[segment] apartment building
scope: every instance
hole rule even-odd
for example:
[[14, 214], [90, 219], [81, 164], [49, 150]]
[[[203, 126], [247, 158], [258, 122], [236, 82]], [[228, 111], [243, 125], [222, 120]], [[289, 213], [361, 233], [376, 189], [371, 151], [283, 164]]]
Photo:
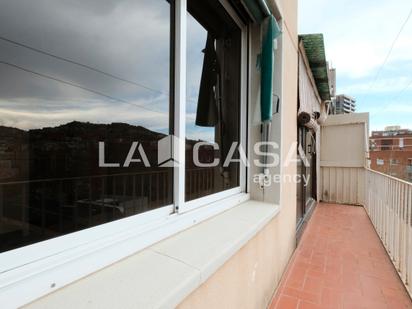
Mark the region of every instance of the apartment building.
[[335, 68], [329, 63], [327, 63], [328, 71], [328, 76], [330, 88], [330, 92], [331, 98], [334, 98], [336, 95], [336, 83], [337, 73], [336, 68]]
[[372, 135], [370, 137], [370, 145], [371, 149], [370, 154], [371, 169], [405, 180], [412, 181], [412, 131], [408, 129], [403, 129], [398, 126], [387, 126], [384, 131], [372, 131]]
[[354, 113], [356, 110], [356, 100], [353, 98], [347, 95], [343, 94], [339, 95], [335, 95], [337, 96], [334, 98], [334, 114], [339, 114]]

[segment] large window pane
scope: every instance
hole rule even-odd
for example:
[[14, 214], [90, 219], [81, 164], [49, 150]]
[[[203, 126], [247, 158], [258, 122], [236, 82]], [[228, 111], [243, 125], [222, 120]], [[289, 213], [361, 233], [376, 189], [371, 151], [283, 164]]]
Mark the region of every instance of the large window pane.
[[0, 2], [0, 252], [172, 204], [172, 169], [159, 167], [157, 142], [170, 133], [170, 64], [171, 0], [114, 0], [110, 1], [50, 0], [6, 0]]
[[[191, 200], [239, 186], [239, 162], [233, 162], [225, 166], [224, 162], [230, 153], [230, 149], [239, 144], [240, 73], [241, 31], [218, 1], [201, 1], [188, 0], [187, 52], [187, 104], [186, 127], [187, 136], [186, 143], [186, 201]], [[198, 149], [194, 145], [200, 141], [205, 142]], [[203, 166], [216, 161], [216, 166], [208, 167]], [[234, 151], [233, 160], [238, 159], [238, 151]], [[195, 161], [196, 156], [201, 165]]]

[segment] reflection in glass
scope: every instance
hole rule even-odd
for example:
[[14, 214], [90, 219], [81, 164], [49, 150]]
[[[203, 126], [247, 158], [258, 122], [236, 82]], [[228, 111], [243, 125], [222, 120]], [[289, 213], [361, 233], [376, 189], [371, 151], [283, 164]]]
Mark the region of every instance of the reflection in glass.
[[[169, 134], [170, 34], [170, 2], [163, 0], [139, 0], [88, 1], [42, 0], [37, 1], [12, 0], [0, 2], [0, 252], [140, 213], [172, 203], [172, 168], [160, 168], [157, 163], [157, 142]], [[132, 161], [129, 166], [125, 162], [134, 142], [139, 142], [151, 166], [145, 166], [140, 152], [135, 150], [133, 158], [142, 162]], [[99, 141], [104, 144], [99, 153]]]
[[[187, 134], [186, 145], [186, 201], [191, 200], [239, 186], [239, 162], [234, 162], [224, 167], [224, 162], [230, 152], [233, 143], [239, 143], [240, 73], [240, 57], [241, 31], [218, 1], [208, 1], [201, 2], [188, 0], [187, 52], [187, 101], [186, 130]], [[194, 161], [195, 143], [199, 141], [208, 142], [199, 148], [198, 156], [201, 164], [213, 163], [217, 158], [221, 164], [213, 167], [197, 166]], [[238, 154], [236, 150], [232, 159], [238, 159]]]

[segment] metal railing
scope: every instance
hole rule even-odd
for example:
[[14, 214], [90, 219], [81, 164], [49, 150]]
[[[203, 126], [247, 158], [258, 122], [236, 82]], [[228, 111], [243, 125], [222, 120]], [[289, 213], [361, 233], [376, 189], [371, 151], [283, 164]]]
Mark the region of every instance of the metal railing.
[[[163, 169], [152, 171], [138, 171], [131, 173], [124, 173], [61, 178], [15, 181], [0, 183], [0, 225], [6, 232], [0, 234], [0, 252], [21, 245], [25, 242], [30, 243], [91, 227], [141, 213], [173, 203], [173, 169]], [[186, 192], [188, 197], [195, 198], [212, 193], [215, 189], [214, 170], [203, 168], [187, 169], [186, 174], [187, 181]]]
[[365, 185], [365, 208], [373, 224], [401, 278], [410, 294], [412, 294], [411, 284], [412, 280], [412, 183], [407, 182], [366, 168]]
[[168, 170], [129, 173], [46, 179], [0, 183], [0, 220], [7, 222], [12, 225], [21, 227], [23, 234], [27, 234], [29, 229], [45, 236], [53, 236], [108, 222], [159, 207], [171, 202], [171, 195], [172, 173]]

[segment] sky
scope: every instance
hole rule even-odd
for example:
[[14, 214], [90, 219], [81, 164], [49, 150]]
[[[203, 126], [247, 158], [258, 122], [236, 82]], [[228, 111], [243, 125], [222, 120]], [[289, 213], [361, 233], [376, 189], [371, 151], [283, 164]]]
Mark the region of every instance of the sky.
[[[124, 122], [164, 133], [169, 133], [170, 18], [170, 6], [168, 1], [139, 0], [37, 0], [5, 0], [0, 2], [0, 125], [20, 128], [24, 130], [55, 126], [74, 121], [101, 123]], [[207, 33], [194, 18], [188, 15], [187, 83], [187, 138], [214, 141], [214, 129], [195, 126], [196, 107], [203, 61], [203, 51]], [[72, 63], [76, 62], [120, 78], [115, 78]], [[64, 60], [37, 52], [33, 48], [65, 59]], [[28, 46], [32, 49], [10, 42], [9, 40]]]
[[357, 99], [357, 112], [370, 112], [370, 130], [383, 130], [385, 126], [394, 125], [399, 125], [404, 128], [412, 129], [412, 16], [409, 20], [395, 44], [391, 53], [384, 66], [383, 65], [394, 41], [412, 8], [412, 0], [341, 0], [337, 1], [325, 0], [299, 0], [299, 24], [298, 28], [300, 34], [316, 33], [324, 33], [327, 60], [337, 69], [337, 93], [349, 95]]
[[[123, 122], [146, 127], [153, 130], [167, 133], [169, 124], [169, 72], [170, 6], [167, 1], [136, 0], [18, 0], [5, 0], [0, 2], [0, 37], [7, 40], [0, 39], [0, 125], [20, 128], [24, 130], [59, 125], [74, 121], [101, 123]], [[64, 60], [6, 41], [13, 41], [64, 58]], [[114, 78], [75, 64], [71, 60], [121, 78]]]
[[[169, 55], [169, 4], [165, 1], [139, 0], [69, 0], [5, 0], [0, 2], [0, 36], [8, 38], [65, 58], [74, 60], [128, 80], [138, 82], [156, 91], [151, 91], [83, 68], [0, 40], [0, 60], [103, 93], [120, 100], [113, 100], [12, 67], [0, 63], [0, 125], [13, 126], [25, 129], [59, 125], [75, 120], [105, 123], [122, 122], [144, 126], [150, 129], [167, 133], [168, 129]], [[357, 98], [357, 112], [370, 112], [371, 130], [383, 129], [386, 125], [397, 125], [412, 129], [412, 16], [405, 26], [386, 63], [382, 65], [396, 36], [412, 8], [412, 0], [342, 0], [338, 1], [322, 0], [299, 0], [299, 33], [324, 33], [327, 58], [337, 70], [337, 91]], [[206, 33], [189, 15], [188, 24], [188, 86], [187, 137], [195, 139], [213, 140], [213, 130], [194, 126], [196, 98], [200, 80]]]

